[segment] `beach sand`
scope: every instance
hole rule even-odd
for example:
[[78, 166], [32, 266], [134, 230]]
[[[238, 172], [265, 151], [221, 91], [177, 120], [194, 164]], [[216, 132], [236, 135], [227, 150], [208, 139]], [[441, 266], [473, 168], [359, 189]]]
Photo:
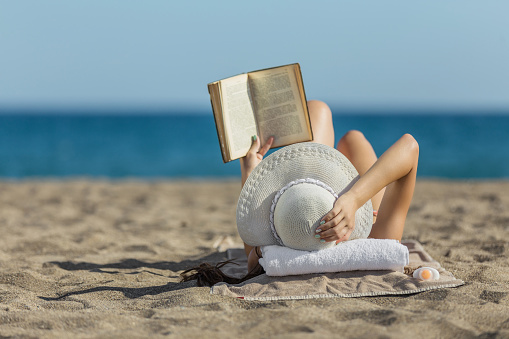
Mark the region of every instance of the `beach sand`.
[[459, 279], [467, 284], [457, 288], [442, 289], [406, 296], [316, 299], [269, 302], [249, 301], [210, 295], [207, 287], [196, 287], [195, 282], [179, 283], [179, 272], [204, 261], [217, 262], [225, 259], [224, 245], [241, 241], [236, 233], [235, 212], [240, 186], [237, 181], [97, 181], [72, 179], [61, 181], [41, 181], [0, 182], [0, 338], [115, 337], [233, 338], [246, 337], [302, 338], [306, 337], [389, 338], [509, 338], [509, 243], [509, 181], [449, 181], [419, 180], [403, 238], [418, 240], [430, 254]]

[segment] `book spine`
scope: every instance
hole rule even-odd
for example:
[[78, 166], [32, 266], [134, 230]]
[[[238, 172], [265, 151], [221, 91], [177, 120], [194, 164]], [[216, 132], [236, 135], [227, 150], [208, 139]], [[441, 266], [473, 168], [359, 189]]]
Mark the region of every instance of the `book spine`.
[[223, 163], [226, 163], [230, 161], [226, 147], [224, 135], [224, 128], [222, 128], [223, 121], [220, 107], [216, 107], [216, 103], [219, 99], [216, 94], [216, 90], [218, 85], [217, 83], [211, 83], [207, 85], [210, 97], [211, 104], [213, 111], [214, 119], [216, 127], [216, 131], [218, 136]]

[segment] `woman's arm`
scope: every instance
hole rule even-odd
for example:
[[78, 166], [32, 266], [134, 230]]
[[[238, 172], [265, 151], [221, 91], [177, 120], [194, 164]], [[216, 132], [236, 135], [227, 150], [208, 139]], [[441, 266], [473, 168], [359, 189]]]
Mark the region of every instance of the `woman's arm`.
[[251, 147], [246, 156], [240, 158], [241, 174], [241, 181], [242, 187], [252, 171], [262, 160], [265, 155], [271, 147], [275, 138], [270, 137], [264, 145], [260, 149], [260, 140], [255, 134], [252, 138], [252, 143]]
[[374, 195], [387, 186], [386, 192], [382, 201], [377, 219], [370, 236], [380, 238], [392, 238], [400, 240], [403, 230], [407, 212], [412, 198], [415, 182], [419, 150], [417, 142], [411, 135], [406, 134], [387, 150], [361, 178], [354, 184], [350, 190], [337, 199], [332, 209], [322, 220], [323, 225], [316, 230], [320, 235], [320, 241], [347, 241], [355, 226], [355, 212]]

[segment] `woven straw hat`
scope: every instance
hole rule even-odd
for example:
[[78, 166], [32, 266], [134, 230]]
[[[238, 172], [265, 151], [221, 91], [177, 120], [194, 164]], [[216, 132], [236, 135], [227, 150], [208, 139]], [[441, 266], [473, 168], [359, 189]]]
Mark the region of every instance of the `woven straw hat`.
[[[279, 245], [302, 250], [318, 250], [333, 246], [335, 242], [322, 243], [313, 236], [321, 218], [331, 210], [337, 197], [348, 190], [359, 178], [357, 171], [345, 156], [335, 149], [325, 145], [316, 143], [299, 143], [282, 148], [264, 159], [252, 172], [243, 186], [237, 206], [237, 225], [239, 234], [245, 243], [252, 246]], [[372, 206], [369, 199], [355, 214], [355, 228], [348, 240], [368, 237], [372, 226]]]

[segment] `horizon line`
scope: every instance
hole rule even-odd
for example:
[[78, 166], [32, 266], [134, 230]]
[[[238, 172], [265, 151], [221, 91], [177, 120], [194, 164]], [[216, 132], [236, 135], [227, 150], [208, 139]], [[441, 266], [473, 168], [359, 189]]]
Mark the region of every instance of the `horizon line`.
[[[134, 115], [139, 114], [162, 115], [206, 115], [212, 113], [212, 108], [199, 105], [161, 105], [47, 105], [0, 105], [0, 116], [5, 115], [21, 114], [34, 115], [58, 115], [62, 114], [69, 115]], [[447, 113], [452, 114], [484, 114], [509, 115], [509, 107], [491, 106], [476, 106], [428, 105], [329, 105], [333, 115], [352, 114], [439, 114]]]

